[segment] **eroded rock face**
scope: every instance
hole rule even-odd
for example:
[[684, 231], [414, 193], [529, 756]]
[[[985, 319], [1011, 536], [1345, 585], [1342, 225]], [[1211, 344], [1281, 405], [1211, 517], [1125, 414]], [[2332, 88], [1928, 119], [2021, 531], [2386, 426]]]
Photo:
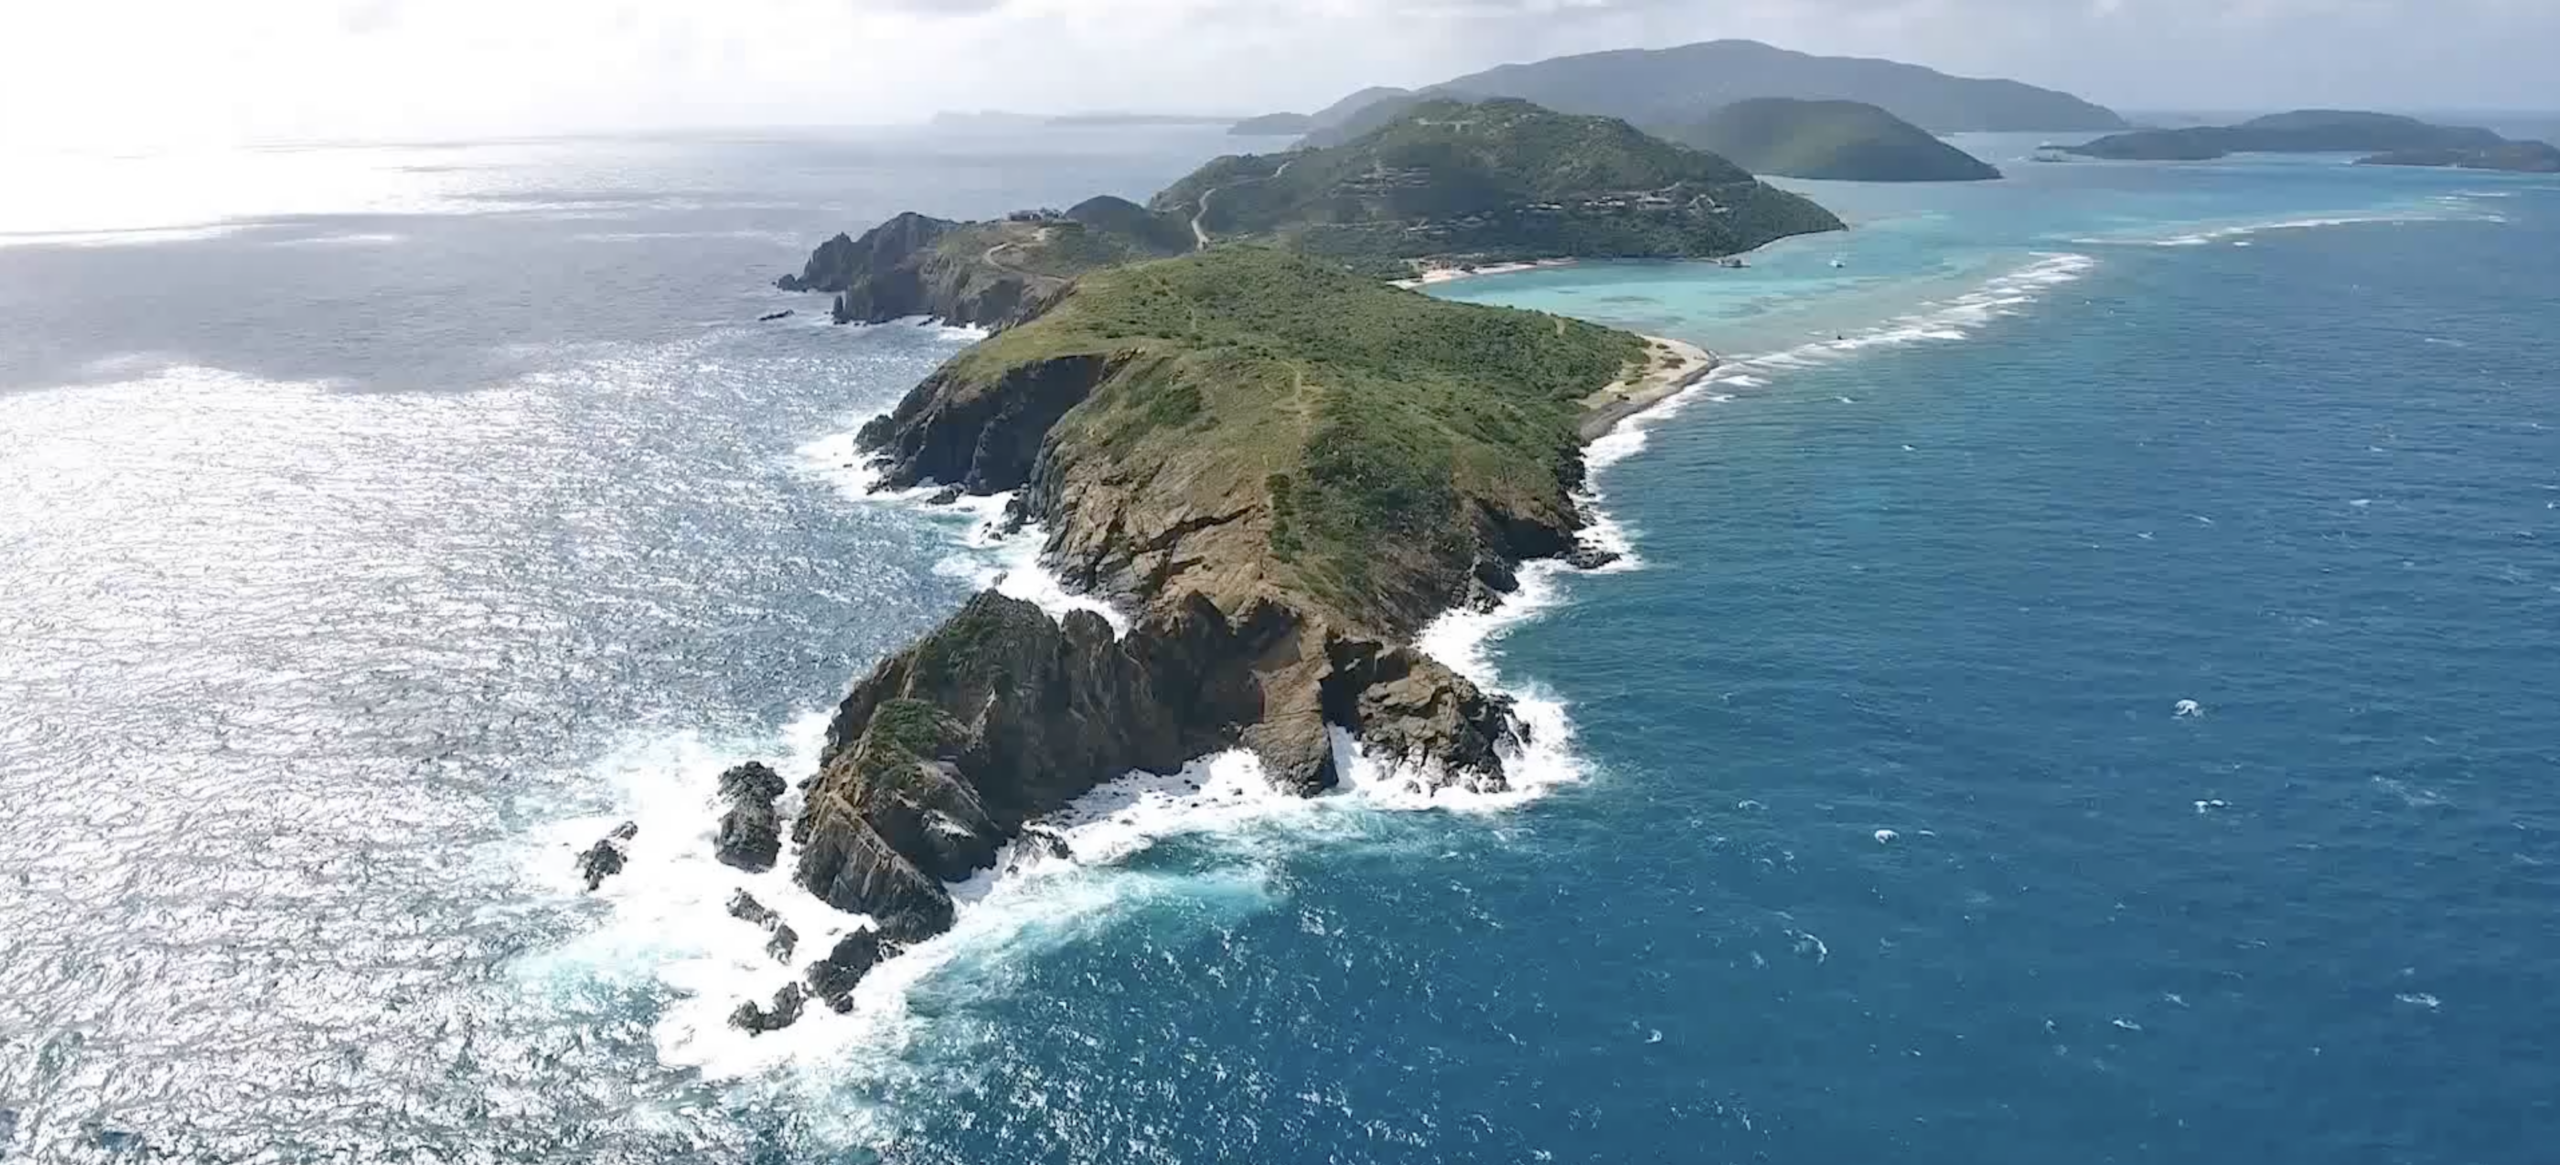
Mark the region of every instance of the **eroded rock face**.
[[855, 238], [841, 233], [819, 245], [797, 275], [784, 275], [775, 282], [781, 290], [834, 293], [832, 315], [835, 323], [877, 323], [917, 316], [933, 317], [951, 323], [1000, 327], [1023, 318], [1063, 282], [990, 265], [960, 239], [945, 247], [946, 236], [969, 225], [909, 212], [899, 215]]
[[766, 946], [767, 953], [778, 961], [788, 965], [796, 948], [797, 934], [780, 916], [743, 889], [735, 891], [727, 906], [729, 915], [767, 930], [769, 936]]
[[808, 996], [799, 983], [786, 984], [775, 994], [769, 1007], [761, 1006], [752, 1001], [743, 1002], [731, 1013], [729, 1024], [755, 1036], [789, 1027], [802, 1016]]
[[592, 846], [578, 855], [576, 865], [588, 891], [598, 890], [605, 879], [624, 870], [628, 858], [626, 844], [637, 835], [636, 823], [624, 822]]
[[839, 1013], [851, 1011], [852, 992], [865, 974], [882, 960], [897, 953], [901, 947], [876, 930], [861, 930], [848, 935], [837, 943], [828, 956], [810, 967], [807, 978], [811, 993]]
[[796, 826], [799, 882], [838, 908], [873, 915], [887, 929], [934, 934], [949, 926], [952, 905], [942, 885], [994, 864], [999, 849], [1036, 816], [1056, 810], [1096, 785], [1136, 769], [1167, 771], [1229, 742], [1261, 709], [1250, 679], [1225, 663], [1250, 648], [1239, 640], [1260, 629], [1236, 627], [1204, 603], [1166, 614], [1119, 641], [1101, 616], [1079, 611], [1058, 623], [1031, 604], [988, 591], [914, 647], [886, 661], [846, 699], [831, 724], [821, 770]]
[[721, 817], [715, 841], [716, 858], [723, 863], [748, 872], [769, 871], [777, 861], [781, 842], [780, 820], [774, 803], [788, 788], [781, 776], [760, 762], [749, 762], [725, 772], [719, 780], [719, 798], [731, 806]]
[[893, 412], [867, 423], [858, 435], [859, 445], [880, 460], [881, 488], [902, 490], [933, 481], [979, 495], [1015, 490], [1029, 480], [1047, 433], [1068, 411], [1082, 402], [1112, 369], [1112, 360], [1096, 356], [1073, 356], [1026, 364], [985, 387], [970, 385], [946, 369], [909, 394]]
[[[1057, 623], [1033, 605], [988, 591], [916, 647], [885, 662], [848, 697], [831, 726], [826, 758], [798, 824], [800, 883], [839, 909], [873, 916], [893, 939], [925, 938], [949, 928], [954, 908], [945, 886], [989, 867], [1032, 820], [1131, 770], [1171, 772], [1196, 757], [1239, 744], [1256, 752], [1274, 781], [1304, 795], [1320, 792], [1337, 781], [1329, 724], [1343, 724], [1377, 747], [1447, 781], [1498, 789], [1503, 781], [1499, 747], [1516, 737], [1509, 706], [1413, 650], [1344, 636], [1282, 604], [1264, 601], [1230, 613], [1196, 592], [1170, 610], [1154, 610], [1117, 641], [1101, 617], [1080, 611]], [[857, 976], [868, 967], [855, 957], [835, 973]]]

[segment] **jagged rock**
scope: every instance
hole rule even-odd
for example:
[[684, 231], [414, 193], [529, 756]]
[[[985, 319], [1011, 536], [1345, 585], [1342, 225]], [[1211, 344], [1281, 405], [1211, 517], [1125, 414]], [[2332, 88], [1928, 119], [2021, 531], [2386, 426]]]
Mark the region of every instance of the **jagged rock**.
[[795, 314], [795, 309], [784, 309], [767, 313], [759, 316], [759, 322], [771, 322], [789, 318]]
[[761, 927], [768, 932], [767, 953], [778, 961], [788, 964], [796, 948], [797, 934], [777, 913], [765, 906], [744, 889], [734, 891], [727, 908], [731, 916]]
[[1059, 860], [1073, 859], [1073, 850], [1064, 838], [1051, 830], [1031, 826], [1023, 831], [1017, 841], [1017, 846], [1024, 851]]
[[927, 499], [927, 504], [943, 506], [953, 505], [966, 495], [962, 487], [954, 485], [942, 488]]
[[637, 835], [636, 823], [624, 822], [577, 857], [576, 865], [588, 891], [597, 890], [605, 879], [622, 871], [628, 862], [624, 844]]
[[729, 1024], [755, 1036], [789, 1027], [802, 1016], [808, 996], [800, 984], [791, 982], [776, 992], [768, 1009], [751, 1001], [743, 1002], [731, 1013]]
[[1619, 561], [1624, 557], [1617, 552], [1611, 551], [1588, 542], [1576, 543], [1572, 550], [1563, 556], [1564, 561], [1575, 568], [1585, 570], [1596, 570]]
[[864, 930], [847, 935], [839, 941], [827, 957], [811, 965], [806, 975], [812, 994], [839, 1013], [851, 1011], [853, 991], [863, 977], [882, 960], [897, 953], [900, 947], [882, 931]]
[[1109, 357], [1082, 355], [1035, 362], [1007, 372], [992, 385], [973, 386], [957, 371], [947, 367], [903, 399], [893, 412], [867, 423], [856, 436], [860, 446], [877, 454], [884, 461], [880, 488], [907, 489], [930, 481], [957, 484], [965, 493], [992, 494], [1017, 488], [1028, 480], [1049, 429], [1069, 410], [1081, 403], [1115, 366]]
[[1262, 708], [1250, 676], [1231, 664], [1260, 654], [1251, 639], [1269, 628], [1237, 628], [1206, 601], [1156, 618], [1121, 641], [1099, 615], [1080, 610], [1057, 623], [1032, 604], [990, 592], [975, 597], [942, 628], [882, 665], [854, 689], [831, 723], [819, 777], [794, 831], [802, 846], [795, 875], [803, 885], [836, 907], [930, 934], [948, 927], [952, 906], [944, 885], [994, 864], [999, 849], [1029, 822], [1107, 780], [1137, 769], [1170, 773], [1195, 756], [1226, 746]]
[[1480, 612], [1490, 612], [1498, 609], [1506, 597], [1517, 592], [1520, 585], [1515, 568], [1498, 557], [1483, 556], [1478, 559], [1468, 581], [1464, 604], [1467, 608]]
[[775, 802], [787, 789], [787, 783], [773, 770], [759, 762], [747, 762], [721, 775], [719, 796], [731, 806], [721, 817], [715, 843], [717, 860], [750, 873], [771, 870], [779, 855], [781, 829]]
[[857, 239], [841, 233], [825, 241], [811, 255], [800, 274], [779, 277], [775, 285], [785, 291], [833, 293], [832, 318], [835, 323], [878, 323], [916, 316], [932, 317], [952, 323], [999, 327], [1027, 316], [1065, 280], [1032, 275], [983, 260], [983, 244], [967, 238], [943, 247], [945, 237], [970, 225], [909, 212], [898, 215]]
[[1005, 873], [1019, 872], [1031, 858], [1043, 857], [1055, 860], [1073, 860], [1073, 850], [1063, 837], [1045, 828], [1033, 826], [1025, 828], [1015, 840]]

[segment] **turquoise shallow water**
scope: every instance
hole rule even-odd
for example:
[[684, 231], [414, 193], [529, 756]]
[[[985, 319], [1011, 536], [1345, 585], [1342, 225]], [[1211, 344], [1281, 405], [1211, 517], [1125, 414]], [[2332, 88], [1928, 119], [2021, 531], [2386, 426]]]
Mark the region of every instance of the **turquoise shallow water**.
[[[1076, 143], [740, 141], [461, 148], [393, 160], [432, 196], [120, 245], [20, 239], [0, 249], [0, 302], [47, 327], [0, 337], [0, 697], [0, 1078], [0, 1145], [31, 1159], [837, 1160], [2539, 1162], [2560, 1132], [2560, 791], [2560, 385], [2540, 344], [2560, 317], [2560, 187], [2544, 179], [2350, 169], [2323, 158], [2181, 167], [2015, 164], [2009, 183], [1925, 188], [1805, 185], [1859, 229], [1769, 248], [1746, 271], [1603, 264], [1447, 285], [1446, 295], [1566, 310], [1703, 341], [1733, 362], [1701, 391], [1606, 444], [1598, 484], [1638, 566], [1549, 579], [1548, 602], [1489, 641], [1488, 662], [1572, 726], [1540, 797], [1424, 813], [1382, 791], [1134, 825], [1092, 866], [987, 891], [954, 939], [882, 979], [867, 1012], [748, 1047], [699, 1024], [773, 978], [696, 844], [712, 776], [746, 755], [792, 763], [844, 680], [936, 618], [1019, 549], [965, 546], [965, 522], [848, 499], [829, 438], [887, 404], [966, 338], [914, 327], [752, 326], [806, 239], [910, 205], [968, 214], [1162, 184], [1223, 142], [1198, 137]], [[601, 902], [566, 886], [567, 849], [627, 815], [645, 824], [635, 870]]]

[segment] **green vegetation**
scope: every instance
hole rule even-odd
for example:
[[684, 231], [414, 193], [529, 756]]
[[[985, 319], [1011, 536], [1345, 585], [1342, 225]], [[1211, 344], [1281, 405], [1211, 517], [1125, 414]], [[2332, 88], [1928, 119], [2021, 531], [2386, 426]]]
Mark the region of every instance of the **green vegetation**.
[[1840, 228], [1838, 220], [1806, 199], [1765, 186], [1722, 157], [1661, 141], [1615, 119], [1562, 115], [1519, 100], [1418, 102], [1384, 127], [1341, 146], [1284, 155], [1222, 158], [1156, 196], [1150, 206], [1160, 214], [1194, 213], [1211, 236], [1266, 239], [1334, 258], [1370, 274], [1404, 274], [1415, 260], [1494, 262], [1545, 257], [1710, 257], [1745, 251], [1784, 236]]
[[[1812, 56], [1745, 40], [1722, 40], [1655, 50], [1616, 50], [1507, 65], [1460, 77], [1422, 91], [1425, 97], [1520, 98], [1560, 111], [1622, 118], [1641, 125], [1693, 123], [1723, 105], [1754, 98], [1844, 99], [1872, 104], [1935, 133], [2064, 131], [2103, 132], [2126, 128], [2114, 112], [2070, 95], [2007, 80], [1954, 77], [1922, 67], [1885, 60]], [[1365, 91], [1345, 100], [1352, 110], [1319, 115], [1308, 145], [1336, 144], [1382, 123], [1368, 109], [1384, 101], [1415, 96], [1400, 90]]]
[[2509, 141], [2494, 147], [2479, 149], [2444, 148], [2389, 151], [2358, 159], [2358, 165], [2435, 167], [2532, 173], [2560, 173], [2560, 149], [2543, 141]]
[[2074, 154], [2117, 160], [2189, 161], [2217, 159], [2236, 152], [2286, 153], [2432, 151], [2484, 151], [2508, 144], [2499, 134], [2483, 129], [2435, 125], [2404, 116], [2356, 111], [2302, 110], [2256, 118], [2236, 125], [2144, 130], [2112, 135], [2065, 149]]
[[1861, 181], [1967, 181], [1999, 178], [2001, 172], [1879, 107], [1854, 101], [1760, 98], [1725, 105], [1702, 121], [1662, 129], [1663, 137], [1721, 155], [1754, 172], [1803, 178]]
[[1236, 244], [1185, 258], [1096, 271], [1039, 319], [999, 334], [955, 359], [944, 373], [960, 392], [989, 389], [1016, 368], [1066, 356], [1108, 355], [1114, 371], [1050, 432], [1052, 468], [1083, 481], [1130, 482], [1180, 495], [1156, 498], [1158, 511], [1202, 513], [1248, 510], [1266, 515], [1262, 568], [1268, 577], [1342, 613], [1365, 612], [1406, 601], [1397, 589], [1416, 577], [1464, 571], [1474, 548], [1470, 501], [1517, 513], [1552, 514], [1577, 470], [1579, 401], [1646, 357], [1638, 336], [1541, 313], [1455, 304], [1396, 289], [1280, 249]]
[[1521, 101], [1422, 101], [1376, 131], [1338, 148], [1216, 158], [1141, 206], [1116, 197], [1095, 198], [1068, 210], [1021, 211], [1001, 221], [960, 223], [905, 214], [855, 240], [841, 235], [819, 248], [801, 274], [778, 281], [784, 289], [836, 292], [838, 322], [885, 320], [920, 314], [1001, 327], [1027, 317], [1068, 281], [1095, 269], [1192, 252], [1202, 241], [1267, 243], [1303, 250], [1378, 279], [1411, 275], [1416, 266], [1554, 258], [1691, 258], [1736, 254], [1788, 235], [1842, 229], [1836, 217], [1802, 197], [1766, 186], [1723, 158], [1651, 137], [1618, 120], [1558, 114]]

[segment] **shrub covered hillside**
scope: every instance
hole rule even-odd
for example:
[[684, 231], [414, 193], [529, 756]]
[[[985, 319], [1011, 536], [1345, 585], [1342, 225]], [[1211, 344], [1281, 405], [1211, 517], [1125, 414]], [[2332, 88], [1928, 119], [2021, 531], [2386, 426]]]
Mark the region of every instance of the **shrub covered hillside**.
[[2000, 178], [2000, 171], [1877, 106], [1852, 101], [1761, 98], [1725, 105], [1702, 120], [1661, 130], [1666, 138], [1716, 153], [1756, 173], [1804, 178], [1858, 181], [1968, 181]]
[[1391, 122], [1344, 145], [1283, 155], [1221, 159], [1158, 195], [1150, 205], [1160, 214], [1190, 213], [1211, 238], [1260, 237], [1345, 260], [1373, 274], [1408, 269], [1416, 260], [1442, 263], [1552, 257], [1713, 257], [1745, 251], [1788, 235], [1842, 229], [1836, 217], [1804, 198], [1763, 185], [1724, 158], [1652, 137], [1617, 119], [1562, 115], [1521, 100], [1435, 100], [1418, 103]]
[[[1237, 244], [1178, 259], [1092, 272], [1047, 312], [958, 356], [865, 439], [893, 457], [892, 479], [974, 481], [992, 491], [1027, 473], [1035, 513], [1052, 528], [1060, 561], [1083, 582], [1148, 600], [1194, 586], [1225, 602], [1265, 589], [1352, 626], [1408, 635], [1463, 587], [1476, 559], [1557, 552], [1559, 545], [1499, 545], [1536, 526], [1541, 544], [1571, 538], [1571, 491], [1582, 475], [1576, 426], [1582, 400], [1646, 359], [1640, 337], [1558, 316], [1437, 301], [1275, 249]], [[1044, 435], [1037, 468], [923, 464], [940, 447], [971, 457], [1022, 444], [975, 429], [942, 438], [929, 433], [937, 418], [1027, 414], [1001, 397], [1077, 395]], [[1147, 544], [1153, 533], [1178, 530], [1182, 549]]]

